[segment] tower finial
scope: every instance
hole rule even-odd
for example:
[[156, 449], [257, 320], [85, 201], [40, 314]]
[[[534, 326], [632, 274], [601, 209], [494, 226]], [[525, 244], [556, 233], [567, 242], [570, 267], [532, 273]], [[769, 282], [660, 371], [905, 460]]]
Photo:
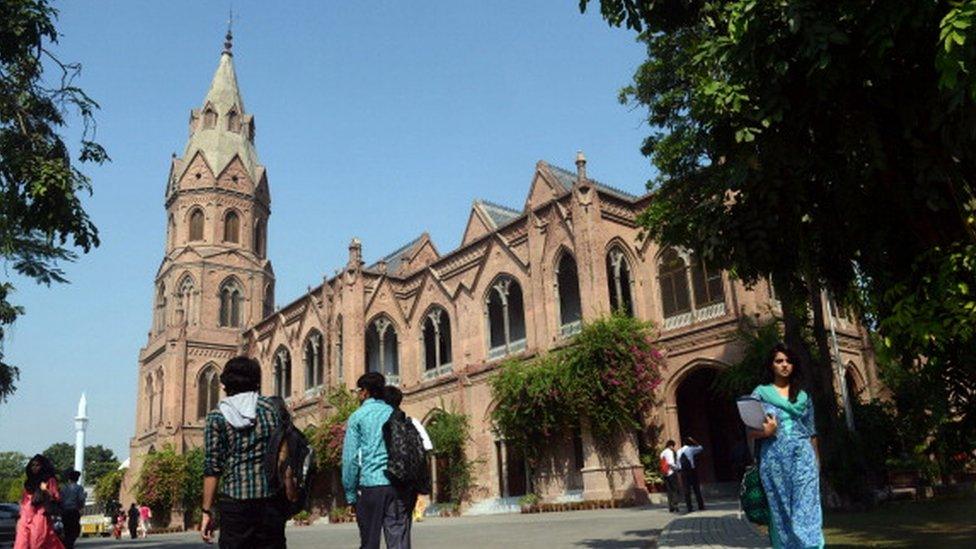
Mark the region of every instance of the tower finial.
[[232, 55], [233, 38], [232, 31], [233, 15], [233, 11], [232, 6], [229, 11], [228, 26], [227, 32], [225, 36], [224, 49], [223, 53], [230, 55]]

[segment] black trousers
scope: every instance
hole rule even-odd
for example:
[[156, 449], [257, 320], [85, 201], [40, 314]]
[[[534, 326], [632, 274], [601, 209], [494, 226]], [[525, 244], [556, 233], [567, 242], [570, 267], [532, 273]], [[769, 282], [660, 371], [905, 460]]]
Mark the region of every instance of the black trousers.
[[681, 473], [684, 486], [684, 491], [686, 507], [688, 512], [692, 512], [691, 491], [694, 490], [696, 497], [699, 511], [705, 509], [699, 483], [697, 472], [695, 469], [682, 469]]
[[359, 499], [356, 504], [356, 516], [360, 534], [360, 549], [379, 549], [381, 531], [385, 539], [387, 549], [410, 549], [411, 543], [412, 510], [416, 502], [416, 494], [399, 492], [391, 486], [361, 487]]
[[680, 494], [678, 474], [673, 472], [671, 475], [665, 476], [665, 483], [667, 491], [669, 511], [676, 511], [679, 509], [681, 496]]
[[272, 499], [238, 500], [222, 497], [217, 504], [219, 516], [219, 549], [286, 549], [285, 527], [286, 517], [282, 503]]
[[64, 528], [64, 545], [66, 549], [72, 549], [81, 532], [80, 521], [80, 512], [77, 510], [63, 510], [61, 515]]

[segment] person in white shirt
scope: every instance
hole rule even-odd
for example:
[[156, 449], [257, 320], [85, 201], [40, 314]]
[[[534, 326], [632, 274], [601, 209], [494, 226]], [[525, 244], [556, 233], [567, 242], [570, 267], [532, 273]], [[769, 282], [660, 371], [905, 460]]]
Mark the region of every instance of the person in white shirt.
[[698, 507], [700, 511], [705, 509], [699, 483], [696, 466], [696, 457], [704, 450], [693, 437], [686, 437], [684, 440], [685, 444], [680, 448], [677, 455], [683, 482], [686, 507], [688, 513], [692, 512], [691, 497], [691, 491], [694, 490], [696, 496]]
[[664, 476], [668, 497], [669, 512], [679, 512], [680, 495], [679, 490], [677, 455], [675, 450], [676, 444], [674, 440], [667, 440], [665, 449], [660, 453], [661, 465], [661, 471]]

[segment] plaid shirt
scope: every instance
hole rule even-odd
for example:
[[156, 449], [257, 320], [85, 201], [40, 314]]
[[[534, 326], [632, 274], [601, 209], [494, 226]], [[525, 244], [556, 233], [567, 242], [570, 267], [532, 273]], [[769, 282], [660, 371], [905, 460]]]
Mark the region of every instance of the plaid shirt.
[[253, 427], [239, 430], [229, 425], [219, 409], [207, 414], [204, 435], [205, 452], [204, 463], [204, 475], [220, 477], [219, 494], [236, 499], [257, 499], [271, 496], [263, 464], [267, 442], [280, 420], [277, 410], [267, 397], [259, 396], [256, 408], [256, 423]]

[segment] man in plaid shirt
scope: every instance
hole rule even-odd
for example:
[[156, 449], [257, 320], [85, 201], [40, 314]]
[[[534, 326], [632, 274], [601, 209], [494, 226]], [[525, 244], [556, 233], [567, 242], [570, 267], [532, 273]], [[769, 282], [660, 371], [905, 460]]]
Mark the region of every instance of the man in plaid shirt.
[[284, 502], [270, 491], [263, 464], [268, 440], [282, 420], [274, 403], [267, 397], [259, 396], [261, 372], [258, 362], [248, 357], [234, 357], [227, 362], [219, 378], [227, 397], [219, 402], [218, 409], [207, 414], [204, 434], [205, 448], [201, 535], [206, 543], [213, 543], [214, 524], [212, 513], [215, 499], [221, 522], [219, 544], [220, 549], [253, 548], [286, 548], [285, 525], [287, 518], [283, 508]]

